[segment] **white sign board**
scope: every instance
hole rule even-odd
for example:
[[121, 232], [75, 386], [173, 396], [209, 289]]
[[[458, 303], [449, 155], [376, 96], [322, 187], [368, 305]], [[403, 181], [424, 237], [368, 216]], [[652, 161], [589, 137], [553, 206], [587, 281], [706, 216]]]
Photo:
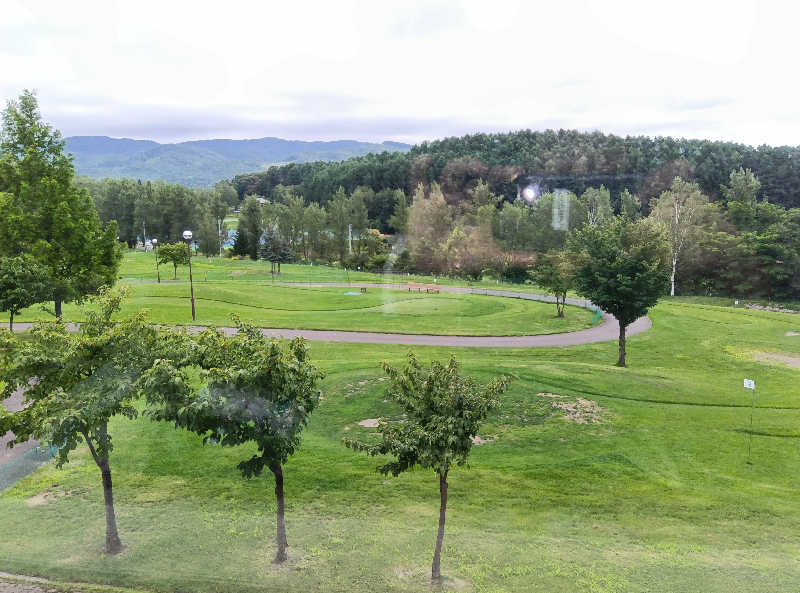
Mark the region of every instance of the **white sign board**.
[[754, 390], [755, 388], [755, 381], [751, 379], [744, 379], [744, 388]]

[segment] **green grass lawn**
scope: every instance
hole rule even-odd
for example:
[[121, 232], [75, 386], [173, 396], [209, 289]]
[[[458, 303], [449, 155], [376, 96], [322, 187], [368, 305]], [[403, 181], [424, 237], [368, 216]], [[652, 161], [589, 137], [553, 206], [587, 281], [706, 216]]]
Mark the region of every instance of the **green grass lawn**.
[[[556, 318], [554, 305], [532, 301], [464, 294], [447, 293], [431, 294], [398, 290], [371, 288], [363, 295], [352, 289], [337, 287], [282, 286], [265, 283], [264, 263], [213, 259], [197, 258], [194, 276], [197, 324], [216, 325], [232, 325], [231, 313], [235, 312], [243, 319], [259, 326], [276, 328], [366, 331], [452, 335], [528, 335], [558, 333], [591, 327], [593, 312], [577, 307], [568, 307], [565, 318]], [[192, 324], [188, 280], [183, 276], [179, 282], [165, 281], [159, 284], [146, 279], [141, 270], [144, 253], [128, 253], [122, 270], [123, 282], [130, 286], [132, 293], [122, 314], [131, 314], [149, 308], [152, 321], [163, 324]], [[282, 266], [281, 282], [288, 279], [319, 282], [347, 281], [342, 271], [323, 266]], [[18, 322], [54, 319], [51, 315], [35, 305], [14, 318]], [[73, 303], [64, 306], [64, 319], [72, 321], [81, 320], [81, 309]], [[7, 321], [8, 314], [0, 314], [0, 321]], [[207, 267], [209, 280], [205, 281]]]
[[[219, 258], [196, 255], [192, 260], [194, 280], [253, 282], [263, 283], [268, 281], [291, 282], [338, 282], [405, 283], [410, 282], [433, 283], [456, 286], [501, 287], [505, 289], [513, 285], [489, 278], [485, 280], [469, 282], [465, 280], [434, 275], [410, 274], [388, 270], [384, 273], [375, 273], [316, 264], [282, 264], [281, 274], [273, 276], [270, 272], [270, 264], [261, 260]], [[155, 282], [157, 277], [156, 271], [155, 256], [152, 252], [145, 252], [138, 250], [125, 250], [120, 275], [124, 279], [130, 281]], [[163, 265], [159, 267], [162, 280], [172, 280], [174, 271], [173, 265]], [[188, 266], [179, 266], [177, 272], [178, 278], [183, 281], [188, 280]]]
[[[469, 468], [452, 471], [442, 572], [448, 577], [444, 589], [487, 593], [514, 592], [794, 592], [800, 590], [800, 396], [798, 368], [754, 361], [756, 352], [779, 352], [800, 357], [800, 337], [785, 335], [800, 326], [797, 316], [670, 302], [653, 310], [654, 329], [629, 339], [629, 369], [614, 368], [615, 342], [560, 349], [415, 349], [423, 359], [444, 358], [456, 351], [466, 370], [483, 381], [500, 372], [516, 377], [481, 436], [490, 442], [474, 448]], [[438, 483], [432, 471], [386, 478], [373, 471], [379, 462], [342, 447], [341, 437], [368, 434], [357, 421], [399, 413], [385, 398], [378, 363], [384, 359], [401, 363], [406, 347], [313, 343], [311, 352], [327, 373], [322, 404], [312, 417], [300, 450], [286, 466], [287, 520], [290, 559], [286, 567], [272, 567], [275, 504], [271, 477], [243, 480], [234, 466], [250, 452], [202, 445], [197, 437], [145, 419], [115, 421], [112, 463], [121, 536], [128, 549], [117, 558], [102, 557], [104, 522], [99, 474], [84, 450], [63, 471], [47, 466], [0, 495], [0, 570], [166, 591], [430, 591], [427, 581], [438, 513]], [[752, 464], [746, 464], [751, 394], [741, 386], [744, 377], [757, 380], [756, 405], [753, 416]], [[555, 404], [599, 414], [599, 422], [574, 423]]]

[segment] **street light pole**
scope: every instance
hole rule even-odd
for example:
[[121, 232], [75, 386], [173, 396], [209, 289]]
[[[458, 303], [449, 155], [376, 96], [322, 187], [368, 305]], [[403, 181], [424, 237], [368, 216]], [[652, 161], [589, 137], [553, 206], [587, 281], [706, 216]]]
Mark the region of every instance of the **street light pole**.
[[191, 261], [192, 257], [191, 250], [191, 242], [193, 234], [190, 230], [183, 231], [183, 238], [186, 242], [187, 246], [187, 250], [189, 261], [190, 292], [191, 298], [191, 302], [192, 318], [194, 322], [196, 320], [195, 303], [193, 288], [192, 268]]
[[157, 275], [157, 282], [160, 283], [160, 273], [158, 257], [157, 248], [158, 250], [158, 242], [156, 238], [153, 238], [151, 242], [153, 246], [156, 259]]

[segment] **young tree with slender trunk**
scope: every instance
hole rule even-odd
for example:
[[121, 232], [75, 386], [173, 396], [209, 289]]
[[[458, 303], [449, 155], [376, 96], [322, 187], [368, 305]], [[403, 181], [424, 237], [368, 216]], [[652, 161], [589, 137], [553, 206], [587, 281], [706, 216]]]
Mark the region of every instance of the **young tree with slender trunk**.
[[[274, 563], [283, 563], [287, 558], [283, 467], [300, 445], [302, 430], [319, 401], [320, 394], [317, 385], [324, 375], [310, 361], [306, 342], [299, 337], [286, 344], [264, 336], [259, 329], [243, 323], [234, 317], [239, 332], [229, 337], [210, 329], [195, 337], [183, 336], [182, 354], [169, 356], [159, 362], [143, 376], [144, 392], [150, 401], [159, 406], [150, 413], [154, 419], [174, 422], [176, 426], [188, 429], [223, 446], [235, 446], [253, 442], [258, 448], [258, 453], [237, 465], [246, 478], [258, 477], [267, 468], [275, 479], [277, 548]], [[186, 373], [189, 365], [196, 365], [204, 369], [205, 387], [195, 388]]]
[[490, 411], [499, 406], [499, 396], [507, 389], [508, 379], [502, 376], [480, 389], [473, 379], [459, 374], [459, 366], [454, 356], [444, 365], [436, 361], [431, 362], [430, 370], [426, 370], [411, 351], [407, 363], [402, 371], [383, 362], [383, 367], [390, 380], [389, 395], [403, 407], [405, 419], [397, 422], [379, 422], [378, 430], [381, 440], [377, 444], [345, 439], [344, 445], [371, 455], [391, 455], [396, 459], [378, 468], [379, 472], [396, 476], [416, 466], [434, 470], [439, 479], [440, 503], [439, 523], [431, 571], [431, 581], [438, 581], [441, 576], [440, 566], [448, 496], [448, 475], [453, 463], [460, 466], [465, 465], [475, 437]]
[[533, 274], [533, 278], [537, 285], [553, 294], [556, 300], [557, 316], [562, 319], [565, 315], [565, 305], [567, 293], [572, 286], [574, 272], [572, 261], [567, 253], [562, 251], [553, 251], [539, 257]]
[[686, 181], [676, 176], [669, 190], [663, 192], [655, 202], [651, 204], [651, 216], [656, 220], [664, 224], [668, 230], [672, 254], [672, 262], [670, 282], [670, 296], [675, 296], [675, 279], [680, 258], [692, 239], [697, 234], [698, 224], [708, 204], [708, 197], [703, 194], [698, 184]]
[[174, 272], [173, 280], [177, 280], [177, 269], [178, 265], [189, 265], [189, 253], [185, 243], [177, 242], [164, 244], [159, 246], [157, 254], [159, 264], [172, 264]]
[[0, 434], [10, 430], [16, 435], [12, 445], [23, 443], [32, 438], [47, 441], [58, 448], [57, 465], [61, 466], [69, 461], [69, 455], [84, 441], [101, 474], [105, 507], [106, 527], [105, 550], [108, 555], [121, 552], [122, 546], [117, 527], [110, 460], [113, 448], [108, 422], [115, 416], [136, 417], [135, 401], [139, 392], [139, 379], [152, 362], [157, 331], [140, 315], [116, 323], [111, 316], [120, 309], [124, 291], [103, 289], [98, 296], [93, 298], [84, 313], [86, 318], [78, 333], [70, 333], [63, 324], [41, 324], [33, 329], [30, 340], [22, 341], [0, 331], [0, 352], [8, 363], [0, 366], [0, 401], [21, 387], [25, 392], [25, 407], [20, 411], [8, 414], [0, 405]]
[[632, 222], [626, 217], [618, 217], [603, 227], [587, 225], [570, 237], [569, 246], [575, 266], [574, 285], [578, 294], [589, 299], [603, 310], [614, 315], [619, 323], [619, 353], [617, 366], [626, 367], [626, 330], [629, 325], [648, 311], [668, 290], [671, 261], [671, 253], [666, 228], [650, 218]]

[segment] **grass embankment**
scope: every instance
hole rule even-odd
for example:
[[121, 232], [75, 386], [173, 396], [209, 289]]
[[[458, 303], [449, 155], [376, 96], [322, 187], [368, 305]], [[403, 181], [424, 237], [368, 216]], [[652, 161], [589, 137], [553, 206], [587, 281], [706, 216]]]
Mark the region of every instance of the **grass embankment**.
[[[466, 294], [412, 292], [397, 290], [371, 288], [364, 294], [344, 294], [359, 291], [340, 287], [281, 286], [265, 283], [264, 263], [197, 258], [194, 275], [197, 322], [192, 322], [188, 281], [183, 281], [155, 283], [142, 270], [146, 253], [128, 253], [120, 274], [133, 292], [126, 303], [123, 315], [149, 308], [151, 321], [161, 324], [178, 325], [182, 324], [231, 325], [231, 313], [235, 312], [243, 319], [262, 327], [300, 329], [367, 331], [451, 335], [529, 335], [559, 333], [591, 327], [593, 313], [578, 307], [568, 307], [566, 318], [555, 318], [555, 305], [531, 301]], [[341, 270], [317, 266], [282, 265], [281, 282], [335, 282], [346, 281]], [[54, 319], [35, 305], [15, 317], [16, 322]], [[64, 320], [81, 321], [81, 311], [77, 305], [64, 305]], [[381, 280], [365, 273], [363, 283]], [[0, 313], [0, 321], [7, 321], [7, 315]]]
[[[672, 303], [653, 310], [654, 328], [629, 340], [629, 369], [616, 369], [614, 342], [562, 349], [458, 349], [466, 371], [485, 381], [498, 372], [517, 377], [481, 436], [490, 442], [474, 448], [470, 468], [452, 471], [443, 567], [448, 589], [481, 592], [792, 592], [800, 590], [800, 440], [800, 371], [785, 365], [755, 362], [754, 354], [767, 351], [800, 356], [800, 337], [788, 335], [800, 322], [791, 315]], [[197, 437], [145, 420], [114, 422], [113, 470], [121, 536], [129, 548], [117, 558], [102, 558], [103, 508], [98, 472], [83, 451], [62, 472], [47, 466], [0, 496], [0, 570], [170, 591], [426, 591], [438, 509], [438, 483], [431, 472], [416, 472], [391, 479], [374, 472], [378, 462], [343, 448], [341, 437], [367, 434], [357, 421], [398, 414], [385, 399], [377, 363], [384, 358], [400, 363], [406, 348], [314, 343], [311, 353], [327, 372], [323, 402], [313, 416], [301, 448], [286, 466], [290, 560], [285, 568], [273, 568], [274, 502], [271, 478], [243, 480], [234, 467], [249, 451], [203, 447]], [[751, 394], [741, 386], [744, 377], [757, 380], [751, 465], [746, 464]], [[453, 349], [418, 348], [422, 358], [445, 358]], [[566, 418], [598, 414], [600, 421], [580, 424]]]

